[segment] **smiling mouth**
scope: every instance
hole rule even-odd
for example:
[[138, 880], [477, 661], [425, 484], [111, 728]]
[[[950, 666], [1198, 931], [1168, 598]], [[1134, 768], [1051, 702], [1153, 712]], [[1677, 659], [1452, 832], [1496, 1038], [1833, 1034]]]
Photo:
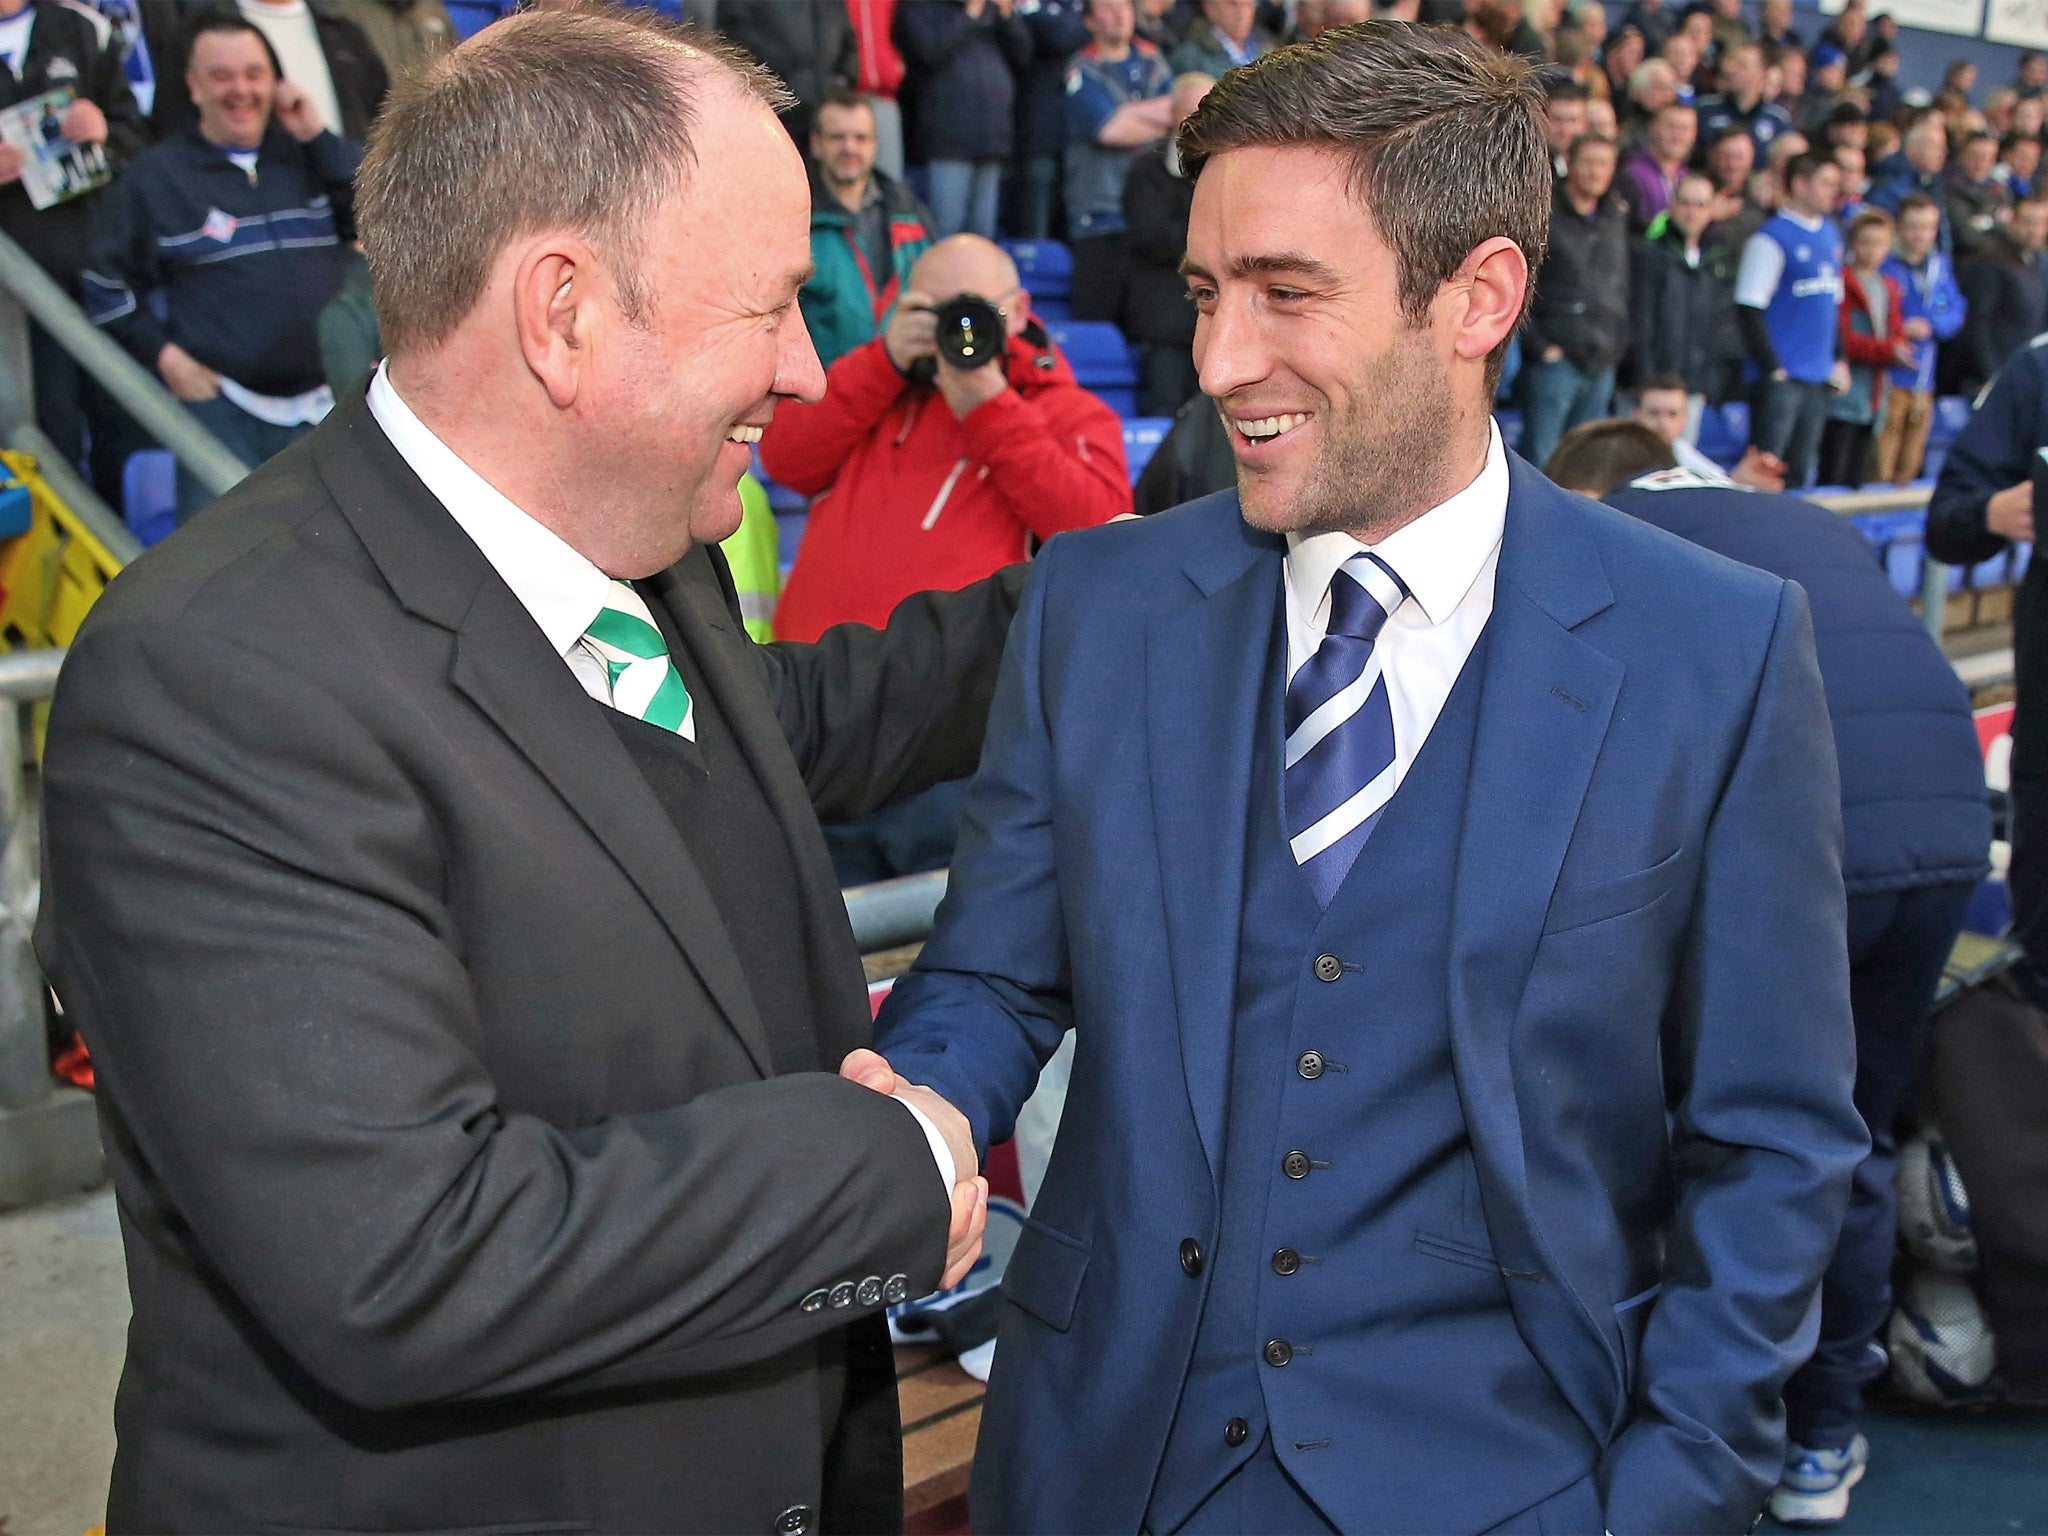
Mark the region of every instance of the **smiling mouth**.
[[742, 424], [731, 428], [726, 435], [727, 441], [747, 445], [758, 443], [763, 435], [763, 427]]
[[1246, 443], [1257, 444], [1269, 443], [1304, 425], [1313, 418], [1311, 413], [1297, 412], [1259, 418], [1229, 417], [1234, 433]]

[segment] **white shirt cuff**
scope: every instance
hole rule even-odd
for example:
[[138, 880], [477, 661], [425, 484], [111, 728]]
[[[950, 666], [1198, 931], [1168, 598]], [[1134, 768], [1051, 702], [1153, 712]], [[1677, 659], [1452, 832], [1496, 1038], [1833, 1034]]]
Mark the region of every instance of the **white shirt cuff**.
[[945, 1191], [949, 1202], [957, 1180], [955, 1163], [946, 1141], [932, 1120], [921, 1110], [907, 1100], [897, 1099], [917, 1120], [925, 1136], [945, 1185]]

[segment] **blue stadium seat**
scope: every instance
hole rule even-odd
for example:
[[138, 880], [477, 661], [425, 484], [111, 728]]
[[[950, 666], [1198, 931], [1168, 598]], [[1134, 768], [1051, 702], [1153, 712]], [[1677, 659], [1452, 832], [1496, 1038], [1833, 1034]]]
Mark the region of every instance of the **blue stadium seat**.
[[1971, 403], [1968, 398], [1959, 396], [1943, 396], [1935, 401], [1928, 442], [1930, 450], [1936, 448], [1947, 449], [1967, 422], [1971, 411]]
[[1043, 297], [1034, 292], [1031, 296], [1031, 313], [1046, 327], [1071, 322], [1071, 310], [1068, 297]]
[[2011, 579], [2016, 583], [2023, 579], [2030, 563], [2031, 551], [2031, 543], [2019, 543], [2014, 546], [2011, 552], [2013, 562]]
[[446, 0], [446, 8], [460, 38], [466, 39], [503, 16], [510, 7], [497, 0]]
[[778, 564], [785, 579], [794, 563], [807, 525], [807, 512], [800, 510], [792, 512], [776, 512], [778, 534]]
[[1130, 480], [1134, 484], [1172, 426], [1174, 420], [1170, 417], [1128, 418], [1123, 425], [1123, 440]]
[[1111, 323], [1065, 321], [1046, 326], [1050, 337], [1073, 369], [1078, 383], [1108, 403], [1121, 416], [1136, 415], [1135, 395], [1138, 378], [1135, 348], [1124, 339], [1120, 330]]
[[1064, 244], [1048, 240], [1007, 240], [999, 242], [1016, 263], [1022, 284], [1031, 294], [1041, 318], [1050, 318], [1037, 302], [1046, 299], [1065, 300], [1071, 293], [1072, 265], [1070, 253]]
[[123, 469], [123, 515], [125, 523], [145, 547], [156, 544], [175, 528], [176, 460], [168, 450], [152, 449], [134, 452], [128, 458]]
[[1494, 413], [1494, 418], [1501, 434], [1504, 446], [1511, 451], [1518, 449], [1522, 431], [1523, 423], [1521, 413], [1514, 409], [1497, 409]]
[[1731, 466], [1739, 460], [1746, 447], [1747, 435], [1746, 407], [1739, 427], [1730, 420], [1727, 407], [1717, 407], [1709, 403], [1702, 411], [1695, 447], [1718, 465]]

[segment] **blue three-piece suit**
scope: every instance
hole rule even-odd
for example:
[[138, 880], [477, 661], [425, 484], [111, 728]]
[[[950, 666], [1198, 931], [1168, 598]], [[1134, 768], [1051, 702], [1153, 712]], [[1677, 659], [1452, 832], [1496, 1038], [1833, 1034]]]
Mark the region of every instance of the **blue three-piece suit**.
[[1282, 820], [1283, 540], [1248, 529], [1230, 492], [1148, 520], [1063, 536], [1044, 551], [1015, 626], [938, 931], [884, 1012], [880, 1050], [967, 1113], [982, 1144], [1002, 1139], [1067, 1028], [1077, 1047], [1060, 1141], [1013, 1260], [972, 1491], [977, 1531], [1223, 1530], [1700, 1532], [1746, 1530], [1779, 1471], [1782, 1383], [1812, 1345], [1817, 1292], [1866, 1136], [1854, 1108], [1836, 769], [1809, 621], [1800, 591], [1557, 489], [1515, 459], [1491, 617], [1413, 765], [1325, 910], [1291, 858]]

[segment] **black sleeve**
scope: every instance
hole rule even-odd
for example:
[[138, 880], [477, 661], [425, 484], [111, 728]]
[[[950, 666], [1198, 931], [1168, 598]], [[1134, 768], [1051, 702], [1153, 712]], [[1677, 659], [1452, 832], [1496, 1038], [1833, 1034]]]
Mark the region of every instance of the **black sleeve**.
[[1746, 354], [1766, 379], [1775, 374], [1781, 365], [1768, 332], [1763, 311], [1747, 305], [1736, 305], [1736, 316]]
[[104, 148], [109, 163], [118, 168], [140, 153], [148, 142], [148, 130], [126, 77], [123, 59], [114, 35], [110, 35], [108, 46], [96, 49], [87, 69], [90, 77], [81, 87], [80, 94], [100, 108], [107, 121], [108, 133]]
[[[940, 1276], [949, 1210], [923, 1134], [901, 1105], [823, 1072], [709, 1090], [683, 1103], [566, 1128], [501, 1106], [483, 1044], [493, 1036], [446, 899], [446, 807], [430, 803], [382, 732], [285, 658], [181, 619], [101, 627], [73, 647], [53, 710], [45, 775], [46, 879], [36, 943], [43, 964], [85, 1037], [132, 1148], [226, 1283], [300, 1368], [349, 1401], [372, 1409], [682, 1379], [767, 1359], [849, 1317], [799, 1303], [851, 1274], [904, 1272], [920, 1291]], [[562, 1018], [564, 1049], [593, 1020]]]
[[2037, 451], [2048, 438], [2043, 418], [2042, 365], [2039, 354], [2030, 350], [2014, 360], [1991, 386], [1948, 451], [1928, 507], [1925, 542], [1930, 556], [1952, 564], [1973, 564], [1996, 556], [2008, 542], [1986, 528], [1989, 498], [2029, 479]]
[[1020, 563], [956, 592], [925, 592], [903, 600], [881, 631], [855, 622], [833, 626], [814, 643], [776, 642], [758, 648], [778, 717], [820, 818], [828, 821], [861, 816], [941, 782], [971, 774], [979, 756], [1001, 656], [1029, 567]]
[[1174, 188], [1173, 179], [1158, 155], [1148, 151], [1133, 163], [1122, 193], [1122, 207], [1131, 245], [1135, 254], [1146, 262], [1165, 267], [1177, 266], [1185, 252], [1187, 221]]

